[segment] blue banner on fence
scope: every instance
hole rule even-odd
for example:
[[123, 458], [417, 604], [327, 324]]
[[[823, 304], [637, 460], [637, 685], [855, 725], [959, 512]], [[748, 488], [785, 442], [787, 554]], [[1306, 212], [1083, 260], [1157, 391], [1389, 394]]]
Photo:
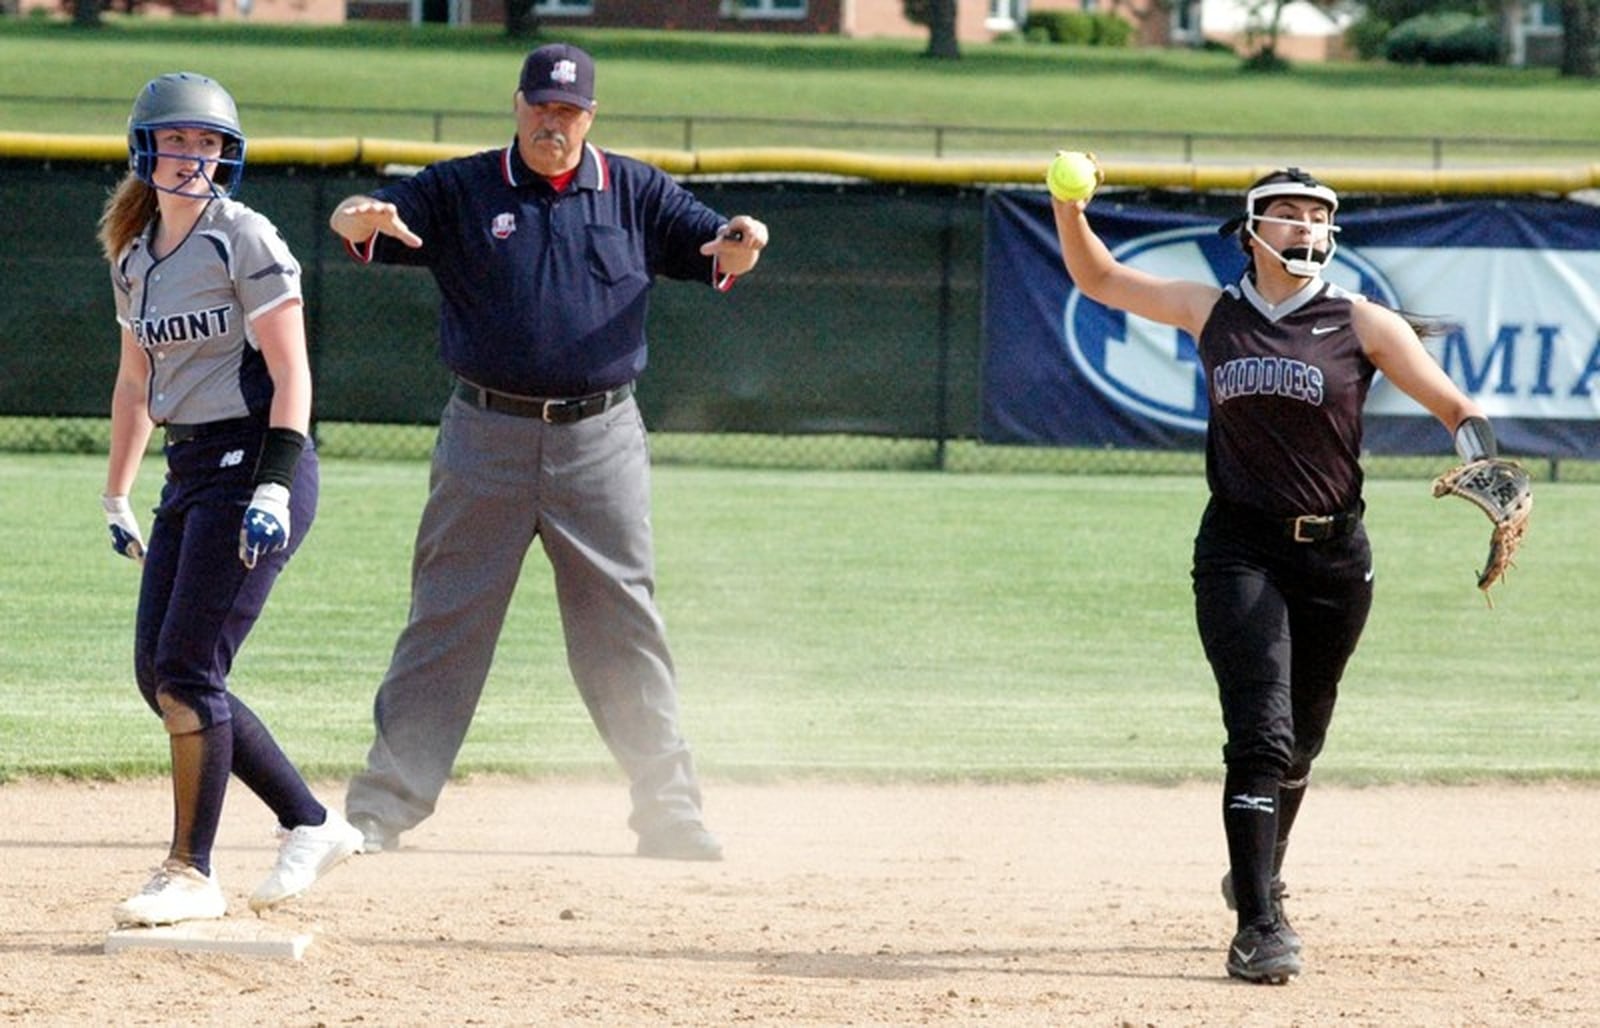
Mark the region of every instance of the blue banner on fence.
[[[1532, 456], [1600, 458], [1600, 208], [1558, 200], [1483, 200], [1339, 211], [1339, 245], [1325, 278], [1384, 303], [1460, 326], [1424, 343], [1454, 381], [1485, 407], [1507, 452]], [[983, 410], [981, 433], [986, 442], [1142, 448], [1201, 448], [1209, 404], [1192, 337], [1181, 331], [1104, 307], [1075, 290], [1062, 265], [1048, 200], [1041, 193], [994, 192], [986, 210]], [[1090, 223], [1119, 260], [1158, 276], [1224, 284], [1238, 280], [1245, 262], [1237, 243], [1216, 235], [1220, 219], [1119, 203], [1109, 194], [1089, 206]], [[1450, 453], [1450, 437], [1433, 418], [1380, 377], [1369, 397], [1365, 444], [1374, 453]]]

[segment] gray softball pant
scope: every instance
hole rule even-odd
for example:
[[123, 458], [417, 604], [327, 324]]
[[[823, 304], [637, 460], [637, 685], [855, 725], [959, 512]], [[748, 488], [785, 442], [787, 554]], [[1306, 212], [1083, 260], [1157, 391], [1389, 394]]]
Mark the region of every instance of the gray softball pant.
[[430, 492], [418, 529], [412, 568], [411, 610], [373, 704], [376, 733], [366, 766], [348, 785], [347, 814], [371, 816], [398, 833], [432, 814], [475, 712], [525, 556], [537, 537], [551, 565], [571, 675], [601, 737], [631, 782], [630, 827], [644, 835], [678, 821], [700, 819], [701, 796], [689, 748], [679, 731], [675, 675], [654, 593], [654, 558], [650, 516], [650, 470], [645, 427], [633, 398], [595, 416], [565, 425], [479, 409], [453, 395], [443, 413], [432, 462]]

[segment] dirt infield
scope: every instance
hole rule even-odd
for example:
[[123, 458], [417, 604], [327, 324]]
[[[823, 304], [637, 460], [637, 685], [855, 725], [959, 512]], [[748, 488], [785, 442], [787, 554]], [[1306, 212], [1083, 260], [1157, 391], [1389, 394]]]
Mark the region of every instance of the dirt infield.
[[[1290, 912], [1306, 941], [1307, 974], [1283, 988], [1229, 982], [1221, 968], [1232, 923], [1216, 892], [1224, 856], [1216, 789], [1063, 783], [1019, 786], [710, 785], [707, 814], [729, 848], [722, 864], [690, 865], [633, 858], [620, 784], [479, 779], [451, 786], [436, 816], [408, 836], [399, 852], [356, 858], [271, 920], [316, 935], [303, 960], [143, 951], [103, 953], [111, 906], [139, 886], [164, 849], [169, 812], [165, 782], [106, 785], [23, 782], [0, 786], [0, 840], [6, 883], [0, 895], [0, 1021], [31, 1024], [418, 1025], [422, 1024], [731, 1025], [1595, 1025], [1600, 1010], [1600, 787], [1317, 788], [1308, 800], [1289, 866]], [[241, 788], [231, 794], [216, 860], [235, 917], [249, 917], [244, 899], [268, 869], [275, 849], [265, 808]], [[328, 782], [318, 791], [337, 801], [343, 788]]]

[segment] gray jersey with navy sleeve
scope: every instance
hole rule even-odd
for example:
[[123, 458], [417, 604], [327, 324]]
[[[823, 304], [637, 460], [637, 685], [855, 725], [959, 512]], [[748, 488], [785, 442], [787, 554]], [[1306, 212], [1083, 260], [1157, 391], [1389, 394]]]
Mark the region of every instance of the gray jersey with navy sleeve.
[[156, 423], [198, 424], [253, 415], [265, 418], [273, 388], [250, 324], [260, 315], [302, 298], [300, 266], [273, 224], [266, 217], [235, 201], [221, 197], [210, 202], [189, 236], [172, 252], [158, 259], [150, 252], [153, 226], [128, 246], [111, 267], [117, 318], [150, 357], [149, 414]]

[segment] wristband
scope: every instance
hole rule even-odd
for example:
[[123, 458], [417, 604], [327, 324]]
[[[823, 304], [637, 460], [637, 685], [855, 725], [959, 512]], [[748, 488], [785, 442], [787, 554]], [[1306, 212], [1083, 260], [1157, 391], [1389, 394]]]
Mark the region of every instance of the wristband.
[[1468, 416], [1456, 428], [1454, 434], [1454, 443], [1457, 454], [1463, 462], [1468, 463], [1498, 456], [1498, 447], [1492, 427], [1485, 418], [1478, 416]]
[[255, 470], [254, 485], [275, 484], [288, 488], [293, 484], [294, 473], [306, 442], [306, 437], [292, 428], [272, 427], [267, 429]]

